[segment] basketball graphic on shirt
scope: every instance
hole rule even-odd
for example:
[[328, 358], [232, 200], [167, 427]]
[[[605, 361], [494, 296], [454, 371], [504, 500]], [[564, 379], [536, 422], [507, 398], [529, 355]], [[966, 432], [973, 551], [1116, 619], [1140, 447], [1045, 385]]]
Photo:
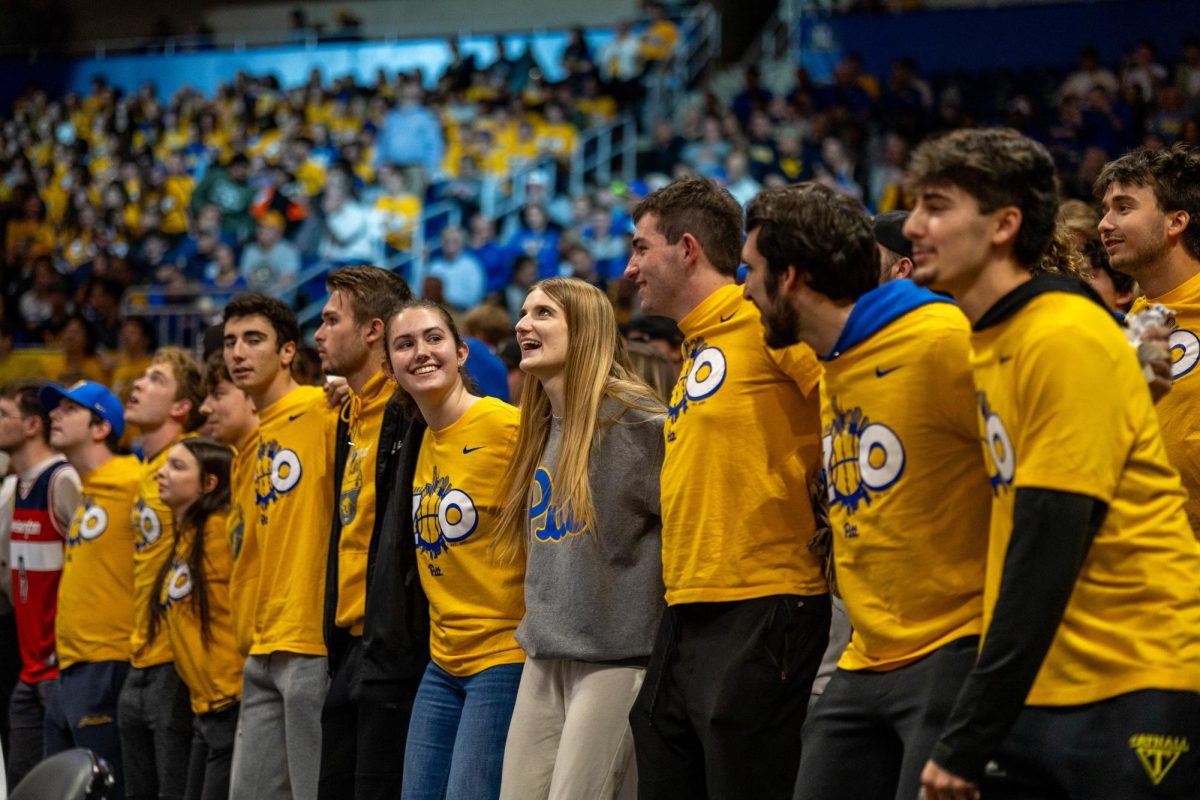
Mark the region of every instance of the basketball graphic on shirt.
[[725, 355], [720, 349], [709, 345], [701, 336], [683, 343], [684, 357], [679, 378], [672, 390], [667, 412], [667, 442], [675, 439], [675, 425], [694, 403], [701, 402], [711, 397], [724, 385], [728, 367]]
[[77, 535], [68, 534], [67, 541], [68, 546], [73, 546], [86, 541], [92, 541], [99, 537], [107, 530], [108, 520], [107, 512], [103, 507], [96, 505], [91, 497], [84, 496], [80, 507], [77, 513], [79, 517], [78, 525], [72, 527], [72, 534], [77, 531]]
[[989, 470], [989, 480], [994, 494], [999, 494], [1011, 486], [1015, 473], [1015, 465], [1016, 457], [1011, 438], [1002, 420], [989, 405], [985, 392], [979, 391], [977, 397], [982, 421], [985, 455]]
[[162, 523], [156, 510], [148, 505], [140, 498], [135, 507], [136, 522], [135, 537], [135, 550], [140, 551], [155, 544], [160, 538], [162, 531]]
[[431, 481], [413, 494], [413, 516], [415, 545], [435, 559], [450, 545], [466, 540], [477, 528], [479, 515], [473, 500], [468, 493], [452, 486], [449, 476], [441, 475], [435, 466]]
[[1178, 380], [1193, 373], [1200, 362], [1200, 338], [1192, 331], [1185, 329], [1176, 329], [1170, 334], [1169, 341], [1170, 354], [1172, 365], [1172, 381]]
[[162, 587], [159, 599], [159, 603], [162, 610], [168, 610], [174, 605], [184, 600], [192, 593], [193, 587], [192, 577], [187, 563], [176, 560], [172, 564]]
[[276, 440], [259, 443], [255, 481], [256, 503], [260, 511], [265, 513], [273, 503], [277, 502], [281, 496], [290, 492], [299, 484], [303, 474], [303, 469], [298, 455], [294, 450], [283, 448]]
[[869, 505], [874, 496], [891, 488], [902, 476], [906, 462], [905, 449], [898, 435], [886, 424], [870, 421], [860, 407], [841, 409], [836, 398], [832, 399], [833, 419], [826, 428], [822, 439], [825, 475], [831, 506], [842, 507], [850, 516], [863, 504]]

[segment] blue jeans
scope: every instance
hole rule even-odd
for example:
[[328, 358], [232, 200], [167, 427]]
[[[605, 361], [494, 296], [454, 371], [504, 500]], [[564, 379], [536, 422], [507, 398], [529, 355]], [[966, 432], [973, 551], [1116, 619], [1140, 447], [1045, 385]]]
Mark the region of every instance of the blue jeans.
[[497, 665], [472, 676], [456, 677], [430, 662], [418, 688], [409, 729], [404, 762], [402, 800], [485, 800], [497, 798], [499, 793], [505, 743], [523, 668], [522, 664]]

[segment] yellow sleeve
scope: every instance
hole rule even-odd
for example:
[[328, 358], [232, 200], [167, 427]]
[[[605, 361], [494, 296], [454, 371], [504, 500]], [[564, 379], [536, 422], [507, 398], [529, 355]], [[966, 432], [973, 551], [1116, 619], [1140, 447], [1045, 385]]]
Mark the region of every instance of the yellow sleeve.
[[800, 343], [784, 349], [767, 349], [768, 356], [784, 374], [794, 382], [806, 398], [812, 397], [817, 390], [822, 372], [822, 368], [813, 351], [807, 344]]

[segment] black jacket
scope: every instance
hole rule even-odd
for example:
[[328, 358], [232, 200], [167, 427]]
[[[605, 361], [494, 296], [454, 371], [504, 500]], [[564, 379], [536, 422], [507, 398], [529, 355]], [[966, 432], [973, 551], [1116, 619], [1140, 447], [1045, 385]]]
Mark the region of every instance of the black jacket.
[[[426, 427], [422, 419], [406, 419], [399, 405], [393, 402], [386, 409], [379, 440], [376, 470], [376, 516], [368, 554], [364, 629], [362, 640], [361, 663], [351, 687], [352, 697], [358, 702], [394, 703], [411, 701], [429, 660], [429, 608], [420, 581], [414, 543], [412, 508], [412, 485], [421, 442]], [[331, 558], [337, 554], [335, 540], [331, 545]]]

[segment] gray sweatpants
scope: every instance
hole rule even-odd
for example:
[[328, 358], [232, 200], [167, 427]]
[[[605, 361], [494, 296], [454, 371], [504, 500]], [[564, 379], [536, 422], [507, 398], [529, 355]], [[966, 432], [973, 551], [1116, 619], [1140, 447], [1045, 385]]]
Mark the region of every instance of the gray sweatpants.
[[263, 656], [249, 656], [243, 671], [243, 694], [237, 728], [230, 783], [230, 800], [316, 800], [321, 756], [321, 712], [328, 685], [327, 661], [326, 657], [277, 652]]

